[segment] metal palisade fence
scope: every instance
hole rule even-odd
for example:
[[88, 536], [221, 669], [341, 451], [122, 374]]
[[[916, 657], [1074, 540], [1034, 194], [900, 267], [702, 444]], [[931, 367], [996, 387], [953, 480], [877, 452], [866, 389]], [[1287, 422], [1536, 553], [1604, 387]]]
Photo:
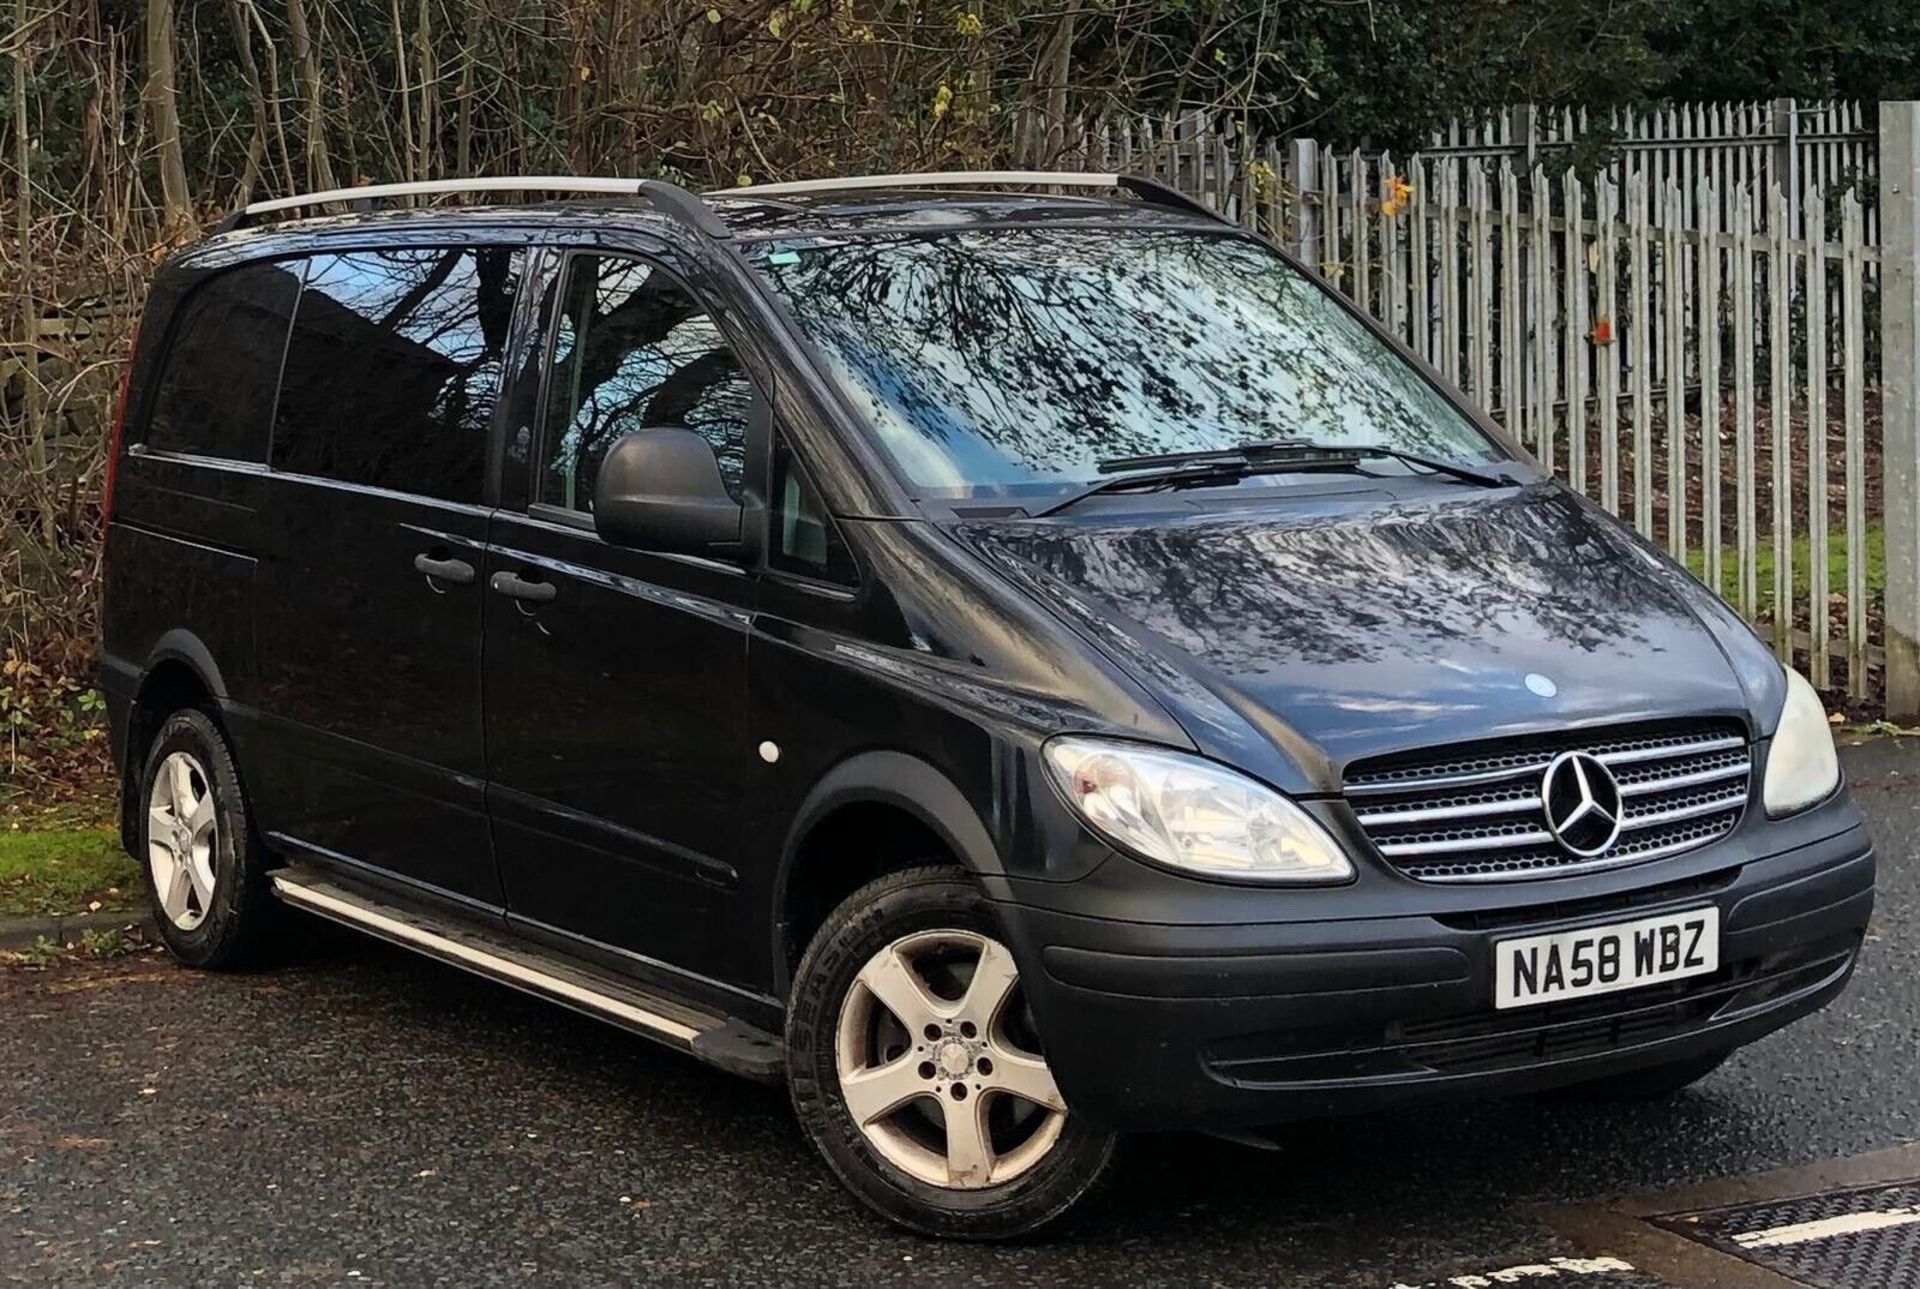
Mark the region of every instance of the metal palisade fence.
[[[1920, 554], [1914, 547], [1912, 300], [1886, 303], [1896, 266], [1883, 263], [1882, 219], [1912, 238], [1912, 183], [1902, 170], [1882, 184], [1880, 133], [1912, 125], [1912, 105], [1880, 104], [1878, 135], [1860, 105], [1781, 103], [1699, 104], [1594, 122], [1578, 113], [1516, 109], [1435, 135], [1431, 147], [1408, 156], [1258, 138], [1228, 122], [1196, 115], [1019, 126], [1026, 160], [1157, 174], [1294, 251], [1475, 399], [1564, 480], [1657, 541], [1733, 605], [1820, 687], [1886, 699], [1892, 715], [1920, 711], [1920, 663], [1911, 646], [1920, 605]], [[1911, 297], [1911, 254], [1896, 273]]]
[[[1422, 156], [1511, 160], [1521, 170], [1583, 156], [1588, 163], [1604, 157], [1603, 169], [1620, 184], [1638, 170], [1657, 188], [1674, 181], [1685, 194], [1694, 194], [1704, 179], [1723, 194], [1743, 185], [1765, 189], [1778, 184], [1788, 197], [1789, 215], [1797, 225], [1800, 196], [1810, 185], [1826, 190], [1872, 180], [1878, 171], [1875, 140], [1862, 103], [1841, 101], [1810, 103], [1781, 98], [1770, 102], [1709, 102], [1673, 104], [1659, 110], [1591, 113], [1583, 109], [1516, 106], [1478, 121], [1456, 123], [1434, 134]], [[1872, 205], [1865, 209], [1867, 241], [1878, 242]]]

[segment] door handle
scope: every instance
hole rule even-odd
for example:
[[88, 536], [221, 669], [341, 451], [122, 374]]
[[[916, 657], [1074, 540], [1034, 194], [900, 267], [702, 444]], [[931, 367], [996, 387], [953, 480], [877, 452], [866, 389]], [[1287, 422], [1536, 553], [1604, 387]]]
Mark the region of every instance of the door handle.
[[456, 585], [465, 585], [474, 582], [476, 575], [472, 565], [462, 560], [436, 558], [426, 553], [421, 553], [414, 556], [413, 565], [416, 570], [433, 580]]
[[545, 603], [556, 599], [557, 589], [552, 583], [528, 581], [509, 571], [503, 571], [494, 573], [490, 580], [490, 587], [494, 591], [524, 602], [535, 603]]

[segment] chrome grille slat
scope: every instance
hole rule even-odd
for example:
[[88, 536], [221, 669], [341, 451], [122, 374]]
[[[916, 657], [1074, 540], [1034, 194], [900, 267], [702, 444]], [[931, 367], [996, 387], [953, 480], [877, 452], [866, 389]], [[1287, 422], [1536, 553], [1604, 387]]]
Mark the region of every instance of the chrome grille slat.
[[[1695, 721], [1550, 735], [1438, 749], [1349, 766], [1346, 789], [1357, 822], [1384, 859], [1411, 877], [1434, 882], [1512, 881], [1553, 877], [1641, 863], [1706, 845], [1732, 831], [1743, 815], [1751, 789], [1752, 761], [1743, 728], [1731, 722]], [[1548, 827], [1540, 780], [1553, 758], [1571, 750], [1590, 754], [1612, 773], [1620, 790], [1621, 828], [1609, 851], [1596, 856], [1579, 856], [1562, 847]]]
[[1727, 736], [1677, 746], [1595, 753], [1599, 760], [1610, 766], [1654, 760], [1671, 759], [1745, 747], [1745, 739], [1735, 736]]
[[1347, 788], [1348, 795], [1372, 795], [1413, 791], [1435, 791], [1474, 787], [1526, 776], [1536, 776], [1545, 770], [1550, 758], [1542, 758], [1535, 762], [1528, 762], [1511, 768], [1425, 779], [1371, 784], [1350, 784]]
[[1635, 852], [1626, 856], [1614, 855], [1591, 860], [1567, 862], [1542, 869], [1489, 869], [1468, 874], [1421, 876], [1421, 880], [1439, 883], [1464, 883], [1521, 880], [1585, 873], [1640, 863], [1690, 850], [1704, 843], [1698, 840], [1689, 839]]
[[1639, 814], [1628, 813], [1622, 821], [1622, 831], [1636, 830], [1736, 809], [1744, 806], [1747, 794], [1744, 788], [1738, 793], [1724, 795], [1702, 802]]
[[1357, 816], [1363, 825], [1369, 827], [1406, 823], [1437, 821], [1459, 818], [1475, 818], [1539, 810], [1543, 806], [1538, 793], [1526, 796], [1506, 798], [1455, 806], [1437, 806], [1398, 810], [1361, 811]]
[[1630, 798], [1710, 783], [1738, 776], [1744, 777], [1750, 773], [1751, 762], [1744, 758], [1728, 765], [1652, 780], [1625, 782], [1620, 784], [1623, 797]]
[[1552, 835], [1544, 830], [1529, 830], [1521, 832], [1492, 834], [1480, 836], [1438, 840], [1429, 842], [1380, 843], [1379, 847], [1384, 855], [1416, 855], [1513, 848], [1519, 846], [1548, 844], [1553, 841]]

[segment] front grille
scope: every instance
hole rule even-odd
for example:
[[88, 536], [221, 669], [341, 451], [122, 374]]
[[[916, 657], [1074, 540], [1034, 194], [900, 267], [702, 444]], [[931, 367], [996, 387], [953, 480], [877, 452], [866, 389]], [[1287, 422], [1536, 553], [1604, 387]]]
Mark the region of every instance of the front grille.
[[[1356, 763], [1346, 777], [1346, 793], [1361, 827], [1386, 861], [1413, 878], [1436, 882], [1477, 882], [1545, 877], [1647, 861], [1692, 849], [1726, 836], [1737, 825], [1749, 797], [1752, 758], [1743, 728], [1733, 722], [1690, 722], [1469, 745]], [[1555, 756], [1572, 750], [1589, 753], [1607, 767], [1619, 785], [1623, 810], [1619, 837], [1600, 855], [1578, 855], [1560, 846], [1549, 829], [1542, 797], [1542, 776]]]

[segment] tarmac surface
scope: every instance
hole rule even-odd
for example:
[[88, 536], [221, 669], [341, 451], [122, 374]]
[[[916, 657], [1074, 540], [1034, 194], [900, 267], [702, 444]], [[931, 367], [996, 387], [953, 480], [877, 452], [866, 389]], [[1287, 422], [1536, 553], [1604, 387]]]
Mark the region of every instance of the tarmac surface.
[[[1881, 855], [1880, 897], [1867, 953], [1848, 993], [1822, 1013], [1746, 1049], [1695, 1089], [1661, 1105], [1605, 1106], [1526, 1100], [1293, 1127], [1271, 1152], [1191, 1135], [1132, 1140], [1105, 1199], [1066, 1232], [1011, 1248], [938, 1244], [882, 1226], [842, 1192], [800, 1136], [781, 1090], [749, 1085], [600, 1024], [342, 931], [318, 932], [280, 967], [235, 976], [188, 972], [153, 952], [105, 963], [0, 972], [0, 1285], [963, 1285], [1566, 1286], [1572, 1287], [1849, 1285], [1844, 1241], [1863, 1225], [1875, 1240], [1874, 1287], [1920, 1263], [1887, 1243], [1920, 1233], [1898, 1215], [1919, 1171], [1920, 1048], [1920, 741], [1880, 739], [1842, 753]], [[1810, 1223], [1786, 1221], [1779, 1199], [1816, 1195]], [[1750, 1203], [1774, 1225], [1747, 1231], [1730, 1207]]]

